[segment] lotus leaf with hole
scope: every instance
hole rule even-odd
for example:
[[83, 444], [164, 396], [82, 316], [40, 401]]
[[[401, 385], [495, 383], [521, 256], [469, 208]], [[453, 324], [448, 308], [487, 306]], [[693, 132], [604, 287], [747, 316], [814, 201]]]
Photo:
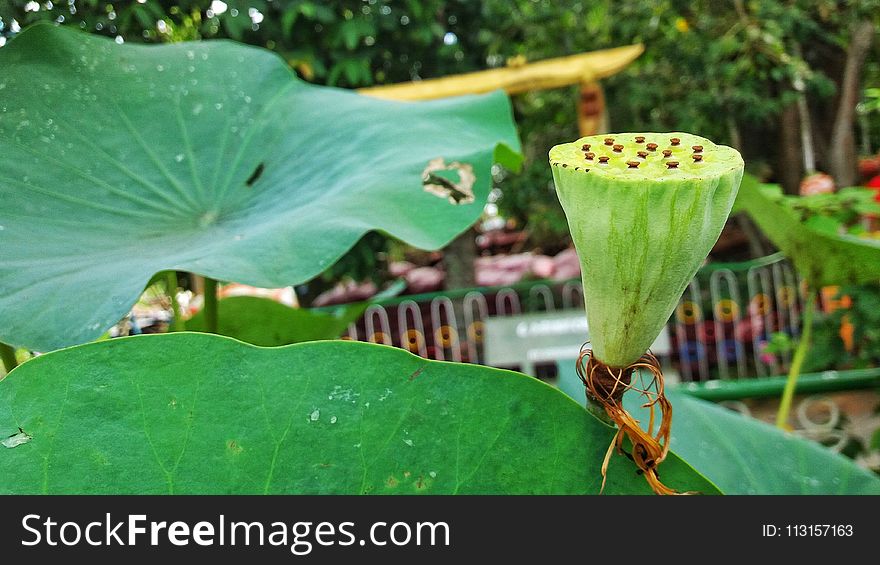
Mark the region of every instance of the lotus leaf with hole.
[[[305, 282], [333, 264], [367, 231], [380, 230], [421, 248], [438, 249], [478, 219], [490, 186], [492, 161], [516, 168], [519, 145], [507, 97], [502, 93], [417, 103], [380, 100], [339, 89], [314, 86], [297, 79], [282, 59], [267, 51], [226, 41], [189, 42], [156, 46], [130, 45], [52, 25], [39, 25], [26, 29], [0, 51], [0, 138], [4, 147], [0, 154], [0, 342], [42, 351], [93, 340], [127, 313], [154, 272], [172, 269], [264, 287], [276, 287]], [[475, 196], [458, 201], [423, 184], [423, 172], [441, 161], [469, 167], [465, 179], [448, 169], [446, 180], [457, 192], [465, 188]]]

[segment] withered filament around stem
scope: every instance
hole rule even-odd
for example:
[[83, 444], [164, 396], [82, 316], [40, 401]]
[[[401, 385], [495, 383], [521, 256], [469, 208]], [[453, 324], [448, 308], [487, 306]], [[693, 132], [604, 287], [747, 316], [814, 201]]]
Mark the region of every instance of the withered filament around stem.
[[[600, 492], [604, 491], [609, 461], [615, 448], [620, 453], [624, 453], [623, 444], [625, 437], [632, 445], [632, 454], [627, 454], [641, 471], [653, 491], [658, 494], [680, 494], [661, 482], [657, 470], [668, 454], [671, 428], [672, 407], [665, 395], [662, 370], [656, 357], [649, 351], [633, 364], [622, 368], [612, 368], [597, 359], [585, 343], [577, 361], [577, 372], [590, 398], [601, 405], [617, 426], [618, 430], [606, 454], [601, 470], [603, 478]], [[631, 389], [646, 399], [642, 407], [650, 410], [648, 431], [644, 430], [638, 421], [623, 407], [622, 400], [624, 393]], [[645, 371], [651, 377], [646, 386], [641, 371]], [[633, 375], [638, 375], [641, 386], [636, 386], [633, 381]], [[660, 419], [657, 431], [653, 433], [658, 415]]]

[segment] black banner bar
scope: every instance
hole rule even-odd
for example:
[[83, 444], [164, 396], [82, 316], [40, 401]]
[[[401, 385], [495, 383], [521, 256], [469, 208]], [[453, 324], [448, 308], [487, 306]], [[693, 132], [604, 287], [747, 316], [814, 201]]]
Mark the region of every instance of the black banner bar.
[[859, 551], [875, 552], [880, 536], [877, 517], [878, 499], [873, 497], [488, 497], [211, 496], [37, 496], [0, 498], [0, 538], [4, 563], [21, 563], [34, 558], [83, 558], [89, 563], [118, 563], [122, 559], [145, 555], [173, 563], [196, 558], [256, 558], [258, 563], [336, 563], [349, 558], [381, 559], [383, 563], [447, 563], [455, 557], [491, 557], [493, 563], [561, 562], [573, 559], [586, 563], [601, 555], [617, 556], [622, 562], [707, 562], [719, 556], [754, 560], [783, 551], [787, 560], [799, 556], [814, 558], [823, 552], [843, 558]]

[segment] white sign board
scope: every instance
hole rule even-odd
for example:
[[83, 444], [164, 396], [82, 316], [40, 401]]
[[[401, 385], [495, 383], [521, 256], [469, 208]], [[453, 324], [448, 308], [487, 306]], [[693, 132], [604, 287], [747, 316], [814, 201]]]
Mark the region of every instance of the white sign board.
[[[584, 310], [571, 310], [544, 312], [512, 316], [491, 317], [484, 319], [484, 361], [487, 365], [506, 367], [518, 365], [524, 373], [534, 374], [533, 366], [537, 363], [551, 362], [576, 359], [584, 342], [589, 340], [588, 325]], [[671, 343], [667, 329], [665, 327], [650, 348], [658, 356], [671, 354]]]

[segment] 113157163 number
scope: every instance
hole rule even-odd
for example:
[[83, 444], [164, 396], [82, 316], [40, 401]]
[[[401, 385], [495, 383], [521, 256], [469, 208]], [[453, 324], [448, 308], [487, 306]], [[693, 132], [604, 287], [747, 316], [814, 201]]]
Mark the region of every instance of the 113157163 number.
[[850, 524], [786, 524], [782, 525], [764, 524], [762, 527], [762, 535], [765, 537], [851, 537], [854, 535], [853, 526]]

